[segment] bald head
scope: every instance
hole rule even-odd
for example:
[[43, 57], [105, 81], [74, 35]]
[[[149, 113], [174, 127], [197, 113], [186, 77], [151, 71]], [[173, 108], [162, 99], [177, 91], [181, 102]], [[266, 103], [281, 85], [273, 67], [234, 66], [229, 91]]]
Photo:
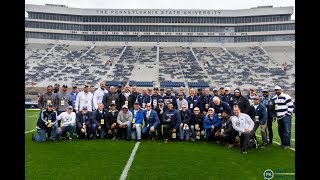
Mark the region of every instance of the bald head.
[[213, 99], [214, 104], [219, 105], [220, 104], [220, 100], [216, 95]]

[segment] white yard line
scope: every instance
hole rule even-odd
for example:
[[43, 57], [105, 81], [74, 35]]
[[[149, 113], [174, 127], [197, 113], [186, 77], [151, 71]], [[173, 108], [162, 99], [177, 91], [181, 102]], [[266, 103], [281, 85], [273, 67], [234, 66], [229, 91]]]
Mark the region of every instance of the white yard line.
[[36, 131], [36, 129], [33, 130], [27, 131], [26, 130], [25, 134]]
[[[274, 141], [273, 142], [279, 145], [282, 145], [278, 142]], [[295, 149], [290, 147], [289, 149], [293, 150], [294, 152], [295, 150]], [[256, 135], [256, 136], [261, 137], [260, 135]]]
[[134, 159], [134, 157], [139, 146], [140, 142], [137, 142], [135, 145], [134, 149], [133, 149], [129, 159], [128, 160], [126, 165], [121, 175], [119, 180], [125, 180], [127, 176], [131, 166]]

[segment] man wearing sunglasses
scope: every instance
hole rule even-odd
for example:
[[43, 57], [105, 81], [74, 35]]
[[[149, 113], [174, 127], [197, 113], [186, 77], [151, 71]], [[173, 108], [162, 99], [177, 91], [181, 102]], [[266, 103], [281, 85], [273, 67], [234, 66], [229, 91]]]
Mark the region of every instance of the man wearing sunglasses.
[[190, 124], [191, 134], [191, 141], [199, 140], [201, 139], [200, 137], [204, 135], [203, 124], [204, 117], [202, 113], [200, 113], [200, 111], [199, 107], [195, 107], [192, 114], [191, 115]]

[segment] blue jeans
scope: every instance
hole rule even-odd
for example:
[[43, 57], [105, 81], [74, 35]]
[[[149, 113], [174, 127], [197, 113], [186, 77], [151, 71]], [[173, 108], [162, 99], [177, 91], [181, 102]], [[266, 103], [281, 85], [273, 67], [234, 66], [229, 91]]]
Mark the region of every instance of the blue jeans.
[[[46, 140], [46, 131], [48, 130], [44, 129], [37, 129], [38, 134], [34, 136], [35, 141], [40, 142], [45, 142]], [[56, 140], [57, 134], [58, 125], [57, 123], [53, 125], [54, 129], [52, 129], [51, 134], [52, 132], [50, 139], [52, 140]]]
[[[145, 138], [147, 134], [150, 130], [150, 128], [153, 126], [146, 127], [148, 126], [144, 126], [144, 128], [142, 130], [142, 134]], [[152, 137], [155, 137], [156, 131], [156, 129], [154, 129], [154, 130], [151, 134]]]
[[74, 125], [72, 124], [70, 124], [66, 126], [62, 126], [61, 128], [61, 132], [56, 135], [60, 136], [62, 134], [67, 134], [65, 133], [69, 132], [69, 137], [72, 137], [73, 135], [74, 129]]
[[119, 128], [119, 129], [121, 136], [122, 139], [131, 139], [131, 124], [132, 123], [128, 124], [127, 123], [126, 128]]
[[189, 140], [189, 134], [190, 136], [189, 131], [189, 129], [185, 130], [182, 128], [185, 126], [179, 128], [180, 135], [180, 139], [183, 139], [185, 134], [186, 139], [185, 137], [185, 140]]
[[279, 120], [278, 121], [278, 132], [281, 140], [281, 144], [284, 146], [290, 146], [291, 136], [291, 122], [292, 116], [285, 116], [285, 117]]

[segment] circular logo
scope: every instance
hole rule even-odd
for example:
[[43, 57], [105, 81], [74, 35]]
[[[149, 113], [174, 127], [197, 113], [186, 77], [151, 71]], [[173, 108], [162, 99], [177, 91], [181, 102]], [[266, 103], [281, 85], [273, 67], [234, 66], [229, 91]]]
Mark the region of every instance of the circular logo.
[[272, 170], [268, 169], [266, 170], [265, 170], [263, 174], [265, 180], [266, 178], [268, 180], [273, 178], [274, 176], [274, 174]]

